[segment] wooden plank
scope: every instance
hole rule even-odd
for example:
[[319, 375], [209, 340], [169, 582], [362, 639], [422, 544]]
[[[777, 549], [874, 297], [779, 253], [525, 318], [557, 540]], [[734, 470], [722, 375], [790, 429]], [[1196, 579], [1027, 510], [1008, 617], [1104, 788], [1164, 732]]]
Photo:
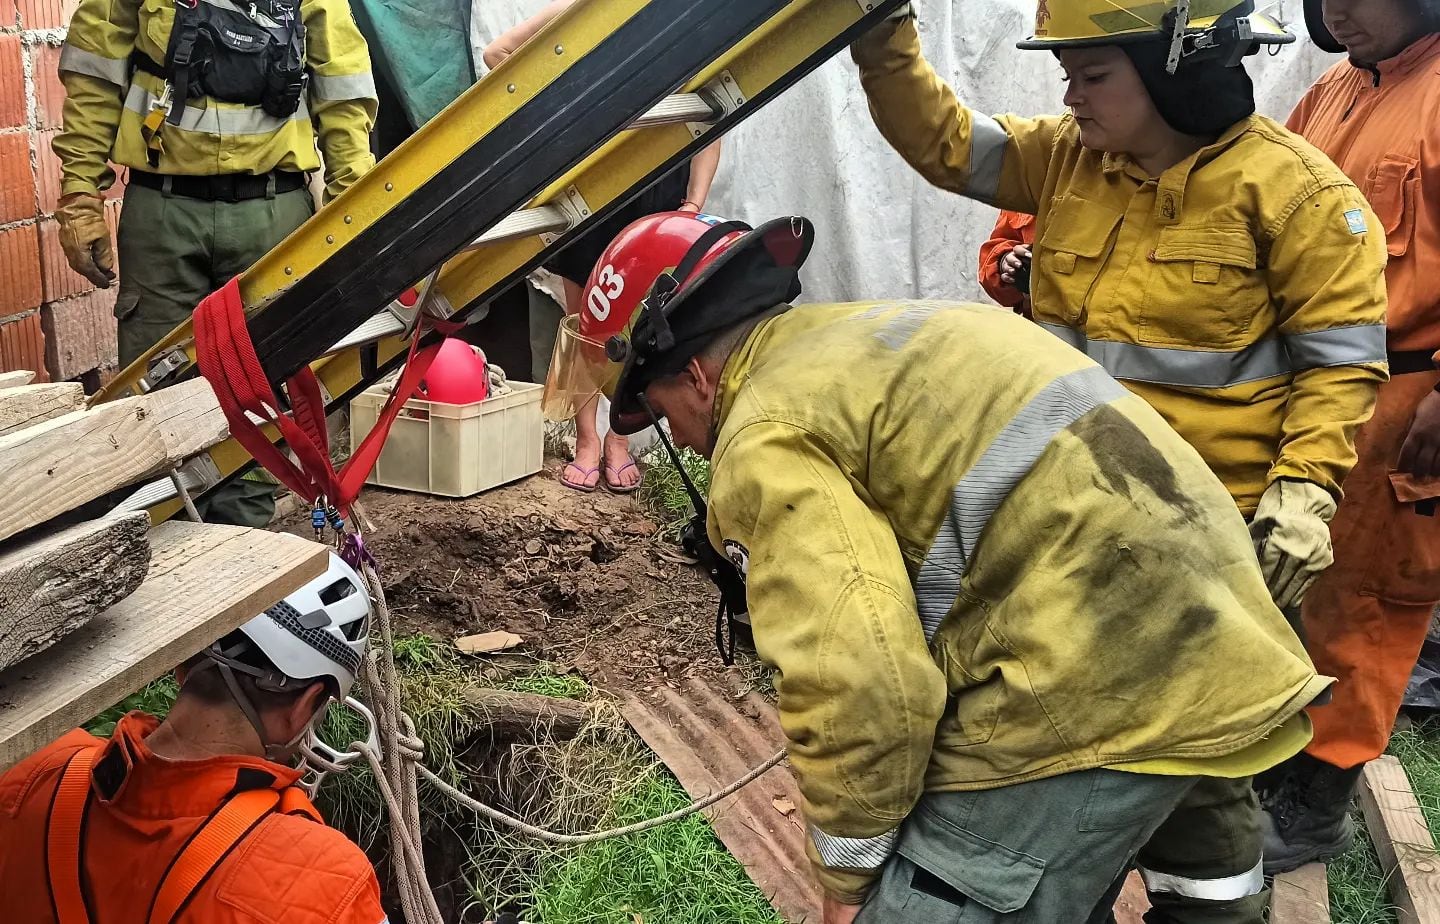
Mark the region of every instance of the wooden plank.
[[86, 404], [83, 384], [73, 382], [60, 382], [4, 388], [0, 388], [0, 435], [4, 435], [83, 408]]
[[107, 403], [90, 410], [70, 413], [0, 438], [0, 541], [110, 492], [164, 471], [228, 437], [228, 428], [209, 384], [198, 378], [145, 396]]
[[327, 565], [327, 547], [299, 537], [246, 528], [170, 521], [150, 531], [152, 558], [148, 575], [138, 589], [57, 645], [0, 673], [0, 771], [170, 670], [321, 573]]
[[1293, 871], [1278, 875], [1273, 879], [1270, 924], [1331, 924], [1328, 889], [1327, 869], [1324, 863], [1310, 863]]
[[146, 576], [150, 559], [148, 514], [142, 513], [86, 522], [67, 529], [61, 529], [0, 554], [0, 612], [6, 615], [0, 623], [0, 670], [41, 652], [134, 591]]
[[1395, 757], [1385, 755], [1365, 765], [1359, 796], [1367, 826], [1401, 924], [1440, 924], [1440, 861], [1432, 837], [1403, 767]]
[[35, 372], [26, 370], [17, 370], [8, 372], [0, 372], [0, 388], [6, 388], [27, 385], [34, 379]]

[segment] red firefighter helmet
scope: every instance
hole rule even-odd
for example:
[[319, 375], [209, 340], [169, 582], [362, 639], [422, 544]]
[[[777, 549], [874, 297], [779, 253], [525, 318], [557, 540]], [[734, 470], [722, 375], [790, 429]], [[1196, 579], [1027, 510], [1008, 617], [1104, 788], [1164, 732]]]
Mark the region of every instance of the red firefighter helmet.
[[599, 393], [612, 400], [611, 427], [619, 433], [633, 433], [652, 423], [635, 399], [651, 380], [678, 371], [716, 334], [731, 325], [796, 297], [800, 290], [798, 272], [813, 242], [813, 226], [804, 218], [782, 218], [754, 230], [747, 225], [693, 212], [664, 212], [642, 218], [624, 229], [599, 258], [585, 287], [580, 311], [561, 322], [544, 396], [545, 415], [553, 420], [567, 420]]

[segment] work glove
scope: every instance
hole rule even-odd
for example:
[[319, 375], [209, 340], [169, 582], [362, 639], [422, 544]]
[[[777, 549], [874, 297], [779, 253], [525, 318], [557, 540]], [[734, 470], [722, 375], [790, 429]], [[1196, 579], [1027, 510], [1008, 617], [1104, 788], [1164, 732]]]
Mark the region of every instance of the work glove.
[[105, 220], [104, 200], [98, 196], [85, 193], [77, 193], [62, 199], [55, 213], [59, 226], [60, 243], [71, 268], [100, 288], [109, 288], [116, 279], [114, 251], [110, 232]]
[[1250, 528], [1263, 575], [1276, 605], [1285, 612], [1298, 608], [1306, 591], [1319, 575], [1334, 562], [1329, 525], [1337, 504], [1329, 491], [1314, 483], [1302, 480], [1280, 479], [1271, 484], [1262, 496]]

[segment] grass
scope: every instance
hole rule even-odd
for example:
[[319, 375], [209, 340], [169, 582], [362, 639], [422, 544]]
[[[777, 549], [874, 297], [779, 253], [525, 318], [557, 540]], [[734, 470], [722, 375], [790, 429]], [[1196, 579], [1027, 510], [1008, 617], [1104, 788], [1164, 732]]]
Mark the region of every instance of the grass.
[[[633, 924], [638, 921], [683, 924], [780, 924], [781, 918], [764, 902], [738, 862], [719, 847], [707, 823], [698, 815], [652, 831], [582, 847], [569, 855], [557, 855], [541, 865], [536, 877], [535, 899], [526, 918], [552, 924]], [[654, 765], [620, 792], [604, 822], [608, 825], [626, 825], [678, 809], [689, 803], [689, 797], [663, 769]]]
[[[640, 502], [661, 525], [661, 534], [672, 539], [677, 538], [681, 529], [695, 512], [678, 470], [663, 446], [657, 444], [644, 454], [641, 460], [646, 468], [637, 496]], [[681, 463], [702, 496], [708, 496], [710, 483], [710, 464], [693, 451], [686, 449], [679, 452]]]
[[[1397, 921], [1396, 911], [1389, 900], [1386, 880], [1365, 829], [1363, 819], [1357, 809], [1353, 814], [1357, 827], [1356, 841], [1348, 852], [1328, 866], [1328, 876], [1331, 898], [1331, 916], [1334, 924], [1390, 924]], [[1430, 831], [1440, 831], [1440, 717], [1430, 717], [1394, 734], [1387, 751], [1398, 758], [1404, 766]]]
[[[780, 920], [734, 858], [720, 844], [702, 816], [695, 816], [646, 832], [576, 847], [561, 847], [519, 837], [507, 829], [480, 824], [471, 843], [469, 871], [473, 911], [465, 920], [481, 920], [476, 911], [516, 910], [524, 920], [556, 924], [720, 924], [780, 924]], [[595, 720], [572, 742], [543, 741], [531, 746], [514, 746], [497, 779], [497, 802], [536, 825], [569, 833], [581, 833], [638, 822], [688, 805], [690, 800], [678, 783], [624, 724], [612, 706], [597, 703]]]

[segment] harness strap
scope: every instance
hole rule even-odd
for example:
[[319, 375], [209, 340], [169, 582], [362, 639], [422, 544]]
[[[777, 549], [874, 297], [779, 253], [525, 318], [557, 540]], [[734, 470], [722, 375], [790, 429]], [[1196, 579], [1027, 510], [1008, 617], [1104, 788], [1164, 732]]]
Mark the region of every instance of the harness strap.
[[48, 821], [47, 840], [47, 868], [50, 891], [58, 924], [89, 924], [90, 918], [83, 891], [81, 861], [81, 837], [91, 794], [91, 771], [103, 747], [98, 745], [78, 750], [68, 761], [52, 798]]
[[[231, 796], [195, 833], [172, 862], [158, 888], [148, 918], [149, 924], [170, 924], [224, 859], [271, 813], [298, 814], [323, 824], [321, 817], [303, 791], [293, 785], [281, 791], [268, 788], [243, 791]], [[91, 774], [105, 744], [78, 749], [68, 761], [53, 796], [49, 814], [46, 847], [49, 885], [58, 924], [89, 924], [91, 918], [82, 886], [82, 847], [85, 819], [91, 796]]]
[[[249, 333], [238, 277], [202, 301], [193, 315], [197, 362], [204, 377], [211, 383], [234, 436], [256, 461], [307, 502], [324, 497], [345, 516], [375, 464], [388, 431], [405, 403], [417, 393], [440, 344], [421, 347], [420, 340], [427, 332], [423, 324], [416, 327], [402, 375], [385, 404], [375, 426], [337, 474], [330, 460], [324, 400], [314, 371], [305, 366], [285, 384], [292, 414], [284, 413], [258, 359]], [[269, 440], [250, 414], [275, 427], [296, 457], [298, 465]], [[432, 327], [447, 334], [459, 329], [461, 324], [431, 320]]]
[[150, 924], [169, 924], [210, 875], [238, 844], [242, 842], [259, 823], [273, 812], [281, 801], [281, 794], [272, 789], [259, 789], [242, 792], [232, 796], [192, 838], [176, 858], [157, 891], [148, 920]]

